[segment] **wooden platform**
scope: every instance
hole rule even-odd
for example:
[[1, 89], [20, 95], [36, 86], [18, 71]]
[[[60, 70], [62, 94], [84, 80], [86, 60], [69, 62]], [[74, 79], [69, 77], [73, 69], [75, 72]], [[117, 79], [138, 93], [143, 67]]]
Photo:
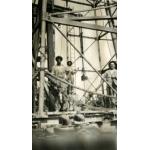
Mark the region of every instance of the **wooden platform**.
[[[103, 118], [110, 118], [112, 121], [116, 116], [116, 110], [112, 109], [104, 108], [103, 109], [94, 111], [92, 110], [80, 111], [80, 113], [84, 115], [85, 118], [85, 122], [90, 123], [94, 123], [99, 122], [99, 123], [101, 122], [102, 124]], [[59, 117], [62, 115], [68, 115], [70, 119], [73, 119], [73, 116], [78, 112], [74, 111], [68, 111], [66, 112], [47, 112], [47, 116], [45, 117], [40, 117], [38, 116], [39, 115], [33, 114], [32, 119], [32, 123], [34, 124], [38, 123], [42, 124], [57, 125], [59, 124]], [[112, 123], [115, 124], [116, 124], [116, 120], [115, 122]]]
[[[105, 115], [110, 114], [116, 114], [116, 110], [115, 109], [107, 108], [102, 108], [98, 110], [93, 110], [79, 111], [80, 113], [86, 115], [84, 116], [95, 115], [102, 115], [100, 114], [104, 115], [107, 114]], [[72, 116], [76, 114], [78, 112], [76, 111], [66, 111], [62, 112], [49, 112], [45, 113], [47, 114], [47, 117], [41, 117], [44, 119], [45, 118], [49, 118], [54, 116], [58, 117], [57, 116], [63, 115], [67, 115]], [[32, 114], [32, 118], [34, 119], [35, 118], [42, 118], [40, 117], [36, 114]]]

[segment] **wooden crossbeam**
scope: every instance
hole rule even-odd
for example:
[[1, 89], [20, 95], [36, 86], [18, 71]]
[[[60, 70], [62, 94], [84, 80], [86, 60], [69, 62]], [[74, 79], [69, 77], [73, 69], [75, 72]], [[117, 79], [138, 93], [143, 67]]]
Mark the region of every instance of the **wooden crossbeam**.
[[[95, 111], [92, 110], [80, 111], [80, 113], [86, 115], [91, 114], [95, 115], [100, 114], [114, 114], [115, 109], [114, 111], [114, 109], [106, 108], [102, 110], [102, 107], [101, 110], [93, 110]], [[64, 112], [47, 112], [48, 117], [49, 116], [52, 116], [57, 115], [55, 116], [66, 115], [75, 115], [76, 113], [76, 111], [66, 111]], [[37, 115], [33, 114], [34, 117], [32, 118], [37, 118], [35, 116]]]
[[109, 17], [111, 16], [91, 16], [89, 17], [74, 17], [68, 18], [69, 20], [80, 21], [85, 21], [98, 20], [106, 20], [113, 19], [117, 19], [117, 16]]
[[68, 19], [59, 18], [53, 17], [46, 17], [45, 19], [46, 21], [55, 23], [69, 26], [79, 27], [87, 29], [95, 30], [99, 31], [103, 31], [113, 33], [117, 33], [117, 30], [113, 28], [106, 27], [98, 25], [92, 24], [83, 23], [75, 21], [71, 21]]
[[[92, 6], [90, 4], [81, 2], [70, 0], [67, 2], [72, 3], [79, 4], [79, 5]], [[67, 0], [63, 0], [61, 1], [65, 1]]]

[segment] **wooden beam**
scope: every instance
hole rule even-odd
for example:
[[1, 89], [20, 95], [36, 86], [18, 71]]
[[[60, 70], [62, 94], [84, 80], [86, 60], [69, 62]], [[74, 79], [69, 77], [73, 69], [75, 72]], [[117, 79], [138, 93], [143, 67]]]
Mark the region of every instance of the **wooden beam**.
[[87, 29], [95, 30], [99, 31], [103, 31], [113, 33], [117, 33], [117, 30], [113, 28], [110, 28], [98, 25], [92, 24], [83, 23], [75, 21], [71, 21], [67, 19], [58, 18], [54, 17], [46, 17], [45, 20], [49, 22], [60, 24], [70, 26], [79, 27]]
[[[41, 118], [44, 114], [44, 89], [45, 75], [44, 70], [40, 70], [40, 84], [39, 99], [39, 105], [38, 110], [38, 114]], [[41, 26], [41, 51], [44, 55], [45, 53], [45, 45], [46, 47], [45, 43], [46, 45], [45, 39], [46, 25], [46, 21], [44, 19], [42, 19]], [[45, 18], [44, 17], [45, 13], [46, 15], [47, 4], [47, 0], [43, 0], [42, 3], [42, 18]], [[40, 67], [41, 68], [45, 67], [45, 58], [42, 54], [41, 56]]]
[[88, 17], [76, 17], [68, 18], [68, 19], [76, 21], [85, 21], [98, 20], [104, 20], [117, 19], [117, 16], [109, 17], [111, 16], [92, 16]]
[[58, 12], [49, 14], [52, 16], [55, 15], [71, 14], [73, 14], [77, 13], [78, 14], [82, 12], [87, 12], [97, 10], [104, 9], [112, 7], [116, 7], [118, 5], [113, 5], [109, 6], [102, 6], [94, 8], [90, 9], [92, 8], [88, 9], [86, 9], [71, 11], [60, 12], [62, 13]]
[[[80, 113], [85, 115], [85, 117], [90, 115], [97, 116], [99, 115], [97, 114], [107, 115], [111, 115], [117, 112], [115, 111], [117, 110], [110, 108], [99, 108], [99, 110], [90, 110], [80, 111]], [[76, 114], [78, 112], [74, 111], [68, 111], [64, 112], [47, 112], [47, 117], [45, 118], [48, 118], [52, 116], [68, 115], [72, 115], [71, 116]], [[33, 117], [32, 118], [36, 120], [37, 119], [38, 121], [38, 118], [41, 118], [35, 114], [32, 114]]]
[[[67, 1], [70, 3], [79, 4], [79, 5], [92, 6], [90, 4], [77, 1], [69, 0]], [[67, 0], [63, 0], [61, 1], [65, 1]]]
[[[98, 38], [94, 37], [84, 36], [81, 37], [85, 38], [92, 39], [96, 40]], [[80, 37], [80, 35], [70, 34], [67, 35], [69, 36], [76, 37]]]
[[[101, 110], [96, 110], [94, 111], [92, 110], [80, 111], [81, 114], [107, 114], [115, 112], [114, 111], [114, 109], [108, 108], [101, 108]], [[48, 112], [47, 115], [63, 115], [76, 114], [76, 111], [67, 111], [69, 112], [65, 111], [67, 112]]]

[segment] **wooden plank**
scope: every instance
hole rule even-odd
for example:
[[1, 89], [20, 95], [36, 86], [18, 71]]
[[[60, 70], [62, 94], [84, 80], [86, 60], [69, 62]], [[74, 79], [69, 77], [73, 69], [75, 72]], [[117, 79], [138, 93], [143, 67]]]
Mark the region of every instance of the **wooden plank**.
[[[101, 110], [97, 110], [93, 111], [92, 110], [80, 111], [81, 114], [86, 114], [84, 115], [89, 114], [105, 114], [114, 113], [114, 109], [107, 108], [103, 108], [103, 109], [102, 111], [102, 107]], [[49, 116], [54, 115], [73, 115], [77, 113], [76, 111], [68, 111], [64, 112], [47, 112], [48, 117]], [[33, 113], [33, 117], [36, 117], [35, 113], [34, 115]]]

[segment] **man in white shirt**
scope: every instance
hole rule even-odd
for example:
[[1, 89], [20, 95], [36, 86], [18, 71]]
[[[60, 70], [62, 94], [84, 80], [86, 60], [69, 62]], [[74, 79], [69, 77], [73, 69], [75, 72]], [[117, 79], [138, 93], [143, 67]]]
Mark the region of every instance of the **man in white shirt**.
[[[56, 86], [53, 88], [56, 88], [58, 92], [58, 96], [54, 98], [56, 98], [56, 104], [55, 102], [56, 106], [55, 104], [56, 108], [56, 111], [62, 110], [62, 111], [67, 109], [67, 103], [66, 105], [67, 97], [67, 85], [63, 83], [58, 80], [54, 81], [56, 83]], [[52, 70], [52, 74], [59, 78], [66, 80], [65, 79], [66, 75], [65, 74], [65, 69], [66, 69], [61, 63], [63, 59], [61, 56], [57, 56], [56, 59], [57, 64], [54, 66], [53, 66]]]
[[61, 63], [63, 59], [61, 56], [57, 56], [56, 59], [57, 64], [54, 66], [53, 65], [52, 72], [52, 73], [57, 77], [64, 79], [65, 77], [65, 68]]
[[[115, 61], [111, 61], [108, 65], [110, 67], [106, 70], [105, 71], [103, 75], [102, 75], [105, 80], [110, 84], [108, 85], [106, 85], [107, 95], [109, 95], [116, 96], [116, 95], [109, 85], [111, 85], [117, 92], [117, 65]], [[116, 105], [116, 99], [112, 98], [107, 98], [107, 99], [105, 103], [105, 105], [107, 101], [108, 106], [107, 104], [107, 107], [110, 107], [112, 105]], [[104, 81], [102, 79], [101, 82], [99, 86], [96, 90], [98, 90], [100, 88]]]
[[[112, 61], [109, 63], [109, 69], [105, 72], [103, 76], [110, 85], [116, 90], [117, 90], [117, 66], [116, 62]], [[108, 95], [115, 95], [111, 88], [107, 85], [107, 91]]]

